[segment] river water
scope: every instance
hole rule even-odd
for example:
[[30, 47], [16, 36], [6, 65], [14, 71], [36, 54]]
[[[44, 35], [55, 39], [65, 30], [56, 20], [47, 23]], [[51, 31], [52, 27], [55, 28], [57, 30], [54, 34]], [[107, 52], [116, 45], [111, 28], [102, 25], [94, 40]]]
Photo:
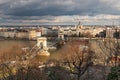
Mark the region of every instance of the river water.
[[[0, 40], [0, 58], [3, 57], [1, 55], [8, 56], [6, 57], [11, 59], [9, 60], [16, 60], [12, 58], [14, 58], [14, 57], [13, 53], [14, 54], [18, 55], [21, 54], [25, 55], [23, 51], [22, 52], [22, 48], [28, 47], [31, 48], [37, 43], [37, 41], [33, 41], [23, 40]], [[45, 62], [47, 60], [49, 59], [47, 58], [51, 59], [49, 58], [53, 58], [59, 55], [55, 54], [55, 51], [51, 51], [53, 52], [50, 52], [50, 56], [48, 57], [41, 57], [40, 55], [39, 60]], [[47, 43], [52, 44], [50, 42]]]
[[25, 41], [21, 40], [0, 40], [0, 51], [4, 51], [5, 49], [9, 49], [13, 47], [18, 46], [21, 48], [26, 47], [32, 47], [35, 43], [36, 45], [36, 41], [31, 41], [23, 40]]
[[[0, 57], [2, 53], [2, 55], [5, 54], [9, 57], [8, 58], [12, 59], [10, 58], [14, 58], [14, 55], [11, 54], [14, 54], [19, 55], [20, 54], [25, 55], [23, 51], [22, 52], [22, 48], [28, 47], [32, 48], [37, 42], [38, 41], [34, 41], [22, 40], [0, 40]], [[58, 59], [60, 57], [61, 53], [66, 51], [68, 49], [64, 49], [64, 50], [61, 51], [63, 52], [59, 52], [59, 50], [57, 51], [58, 50], [50, 52], [50, 56], [48, 57], [39, 57], [39, 60], [44, 62], [45, 61], [49, 59], [56, 58]], [[90, 47], [94, 49], [92, 50], [95, 50], [97, 52], [102, 52], [97, 50], [99, 49], [98, 45], [96, 45], [96, 41], [92, 41], [91, 44], [92, 42], [92, 47]], [[48, 44], [51, 44], [49, 41]]]

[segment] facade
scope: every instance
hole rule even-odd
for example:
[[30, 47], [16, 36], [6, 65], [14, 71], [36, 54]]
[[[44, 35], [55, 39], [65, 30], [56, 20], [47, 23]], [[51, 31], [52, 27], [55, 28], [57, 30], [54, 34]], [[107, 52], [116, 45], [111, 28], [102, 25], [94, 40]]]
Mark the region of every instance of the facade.
[[116, 28], [108, 28], [110, 27], [106, 28], [106, 38], [120, 38], [120, 29]]
[[10, 31], [6, 31], [4, 32], [0, 32], [0, 36], [2, 37], [9, 38], [15, 38], [16, 34], [15, 32]]
[[104, 28], [95, 28], [91, 30], [90, 31], [91, 35], [94, 37], [98, 34], [99, 34], [105, 30]]
[[71, 36], [75, 36], [75, 37], [79, 36], [79, 35], [83, 28], [83, 26], [79, 21], [79, 24], [77, 26], [73, 27], [69, 26], [65, 28], [63, 28], [59, 27], [58, 32], [58, 38], [62, 38], [63, 40], [63, 36], [69, 36], [67, 37]]
[[47, 29], [43, 27], [41, 29], [41, 36], [48, 34], [47, 33]]
[[104, 31], [104, 28], [99, 28], [95, 27], [97, 28], [91, 27], [84, 27], [79, 21], [79, 24], [74, 27], [67, 27], [65, 28], [59, 27], [58, 34], [58, 38], [60, 38], [64, 39], [62, 38], [66, 36], [71, 37], [91, 37], [89, 36], [94, 37], [97, 35], [95, 34], [98, 34], [103, 31]]
[[37, 30], [26, 30], [18, 29], [14, 29], [16, 30], [12, 30], [8, 31], [10, 30], [0, 31], [0, 37], [8, 38], [15, 39], [13, 38], [22, 39], [26, 39], [33, 40], [37, 40], [38, 37], [41, 37], [41, 31]]
[[35, 30], [31, 30], [30, 32], [29, 30], [29, 40], [35, 40], [36, 38], [36, 31]]
[[41, 32], [40, 31], [36, 31], [36, 37], [41, 37]]
[[28, 39], [29, 37], [29, 33], [27, 32], [17, 32], [16, 34], [16, 38], [21, 39]]
[[41, 37], [42, 34], [41, 31], [37, 30], [30, 30], [29, 33], [29, 40], [37, 40], [38, 37]]

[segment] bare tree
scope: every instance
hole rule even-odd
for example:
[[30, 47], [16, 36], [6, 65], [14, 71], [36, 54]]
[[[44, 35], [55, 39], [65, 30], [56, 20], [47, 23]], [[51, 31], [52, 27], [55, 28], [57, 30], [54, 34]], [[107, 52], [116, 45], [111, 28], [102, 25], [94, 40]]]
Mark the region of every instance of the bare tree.
[[[116, 28], [116, 32], [114, 34], [115, 38], [109, 38], [111, 37], [107, 38], [103, 38], [103, 40], [99, 40], [100, 50], [101, 48], [102, 52], [105, 56], [102, 56], [106, 58], [104, 61], [106, 61], [103, 63], [106, 63], [106, 66], [110, 66], [112, 71], [113, 69], [112, 69], [114, 66], [114, 72], [115, 70], [116, 75], [119, 76], [119, 74], [118, 70], [119, 72], [118, 67], [120, 64], [120, 40], [118, 39], [117, 30]], [[117, 80], [119, 80], [120, 78], [118, 77]], [[114, 74], [113, 72], [112, 74]]]
[[102, 51], [102, 53], [104, 53], [106, 57], [106, 63], [108, 63], [112, 66], [118, 66], [116, 65], [120, 64], [119, 62], [120, 50], [120, 43], [119, 39], [116, 39], [112, 38], [110, 39], [104, 39], [99, 42], [100, 48]]
[[85, 73], [89, 66], [90, 66], [94, 63], [92, 63], [92, 58], [93, 52], [88, 49], [85, 48], [85, 46], [82, 47], [84, 47], [83, 50], [78, 50], [74, 53], [69, 55], [65, 58], [63, 63], [65, 63], [63, 65], [68, 69], [70, 73], [77, 77], [77, 80], [80, 80], [81, 76]]

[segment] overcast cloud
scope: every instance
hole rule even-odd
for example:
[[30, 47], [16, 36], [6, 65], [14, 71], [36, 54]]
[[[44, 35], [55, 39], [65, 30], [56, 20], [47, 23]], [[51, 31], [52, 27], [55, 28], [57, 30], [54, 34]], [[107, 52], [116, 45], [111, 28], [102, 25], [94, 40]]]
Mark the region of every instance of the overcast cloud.
[[0, 23], [18, 22], [35, 22], [42, 23], [52, 22], [50, 23], [59, 22], [76, 22], [79, 20], [80, 20], [85, 23], [86, 22], [94, 22], [99, 20], [100, 23], [100, 21], [104, 23], [105, 20], [109, 21], [111, 24], [111, 21], [119, 21], [120, 19], [120, 0], [0, 0]]

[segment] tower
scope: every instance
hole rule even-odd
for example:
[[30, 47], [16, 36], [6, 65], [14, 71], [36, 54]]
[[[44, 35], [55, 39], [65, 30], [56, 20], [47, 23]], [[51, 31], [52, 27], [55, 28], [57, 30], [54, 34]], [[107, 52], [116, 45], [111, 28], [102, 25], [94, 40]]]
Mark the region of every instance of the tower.
[[77, 31], [78, 30], [83, 28], [83, 26], [80, 21], [79, 22], [76, 26]]
[[50, 54], [48, 51], [47, 42], [47, 38], [45, 37], [39, 37], [37, 40], [37, 47], [38, 47], [42, 50], [38, 53], [41, 53], [39, 55], [45, 56], [49, 56]]
[[37, 46], [40, 47], [47, 48], [47, 38], [43, 37], [39, 37], [37, 40]]

